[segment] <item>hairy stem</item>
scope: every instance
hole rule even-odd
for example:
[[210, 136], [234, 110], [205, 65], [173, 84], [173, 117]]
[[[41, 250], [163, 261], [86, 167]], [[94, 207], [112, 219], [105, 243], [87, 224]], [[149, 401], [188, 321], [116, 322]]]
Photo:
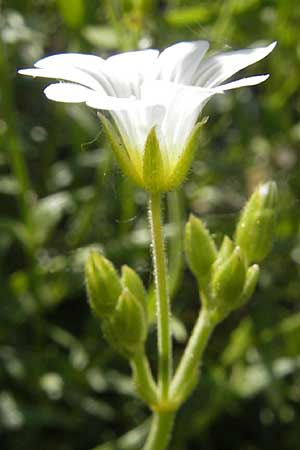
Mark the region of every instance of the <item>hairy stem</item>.
[[215, 326], [215, 322], [208, 311], [202, 308], [190, 338], [176, 372], [171, 385], [170, 393], [172, 398], [180, 397], [182, 386], [186, 385], [186, 380], [192, 375], [193, 375], [198, 368], [201, 358], [209, 338]]
[[166, 259], [165, 255], [163, 231], [161, 220], [161, 195], [159, 194], [151, 194], [150, 199], [149, 212], [151, 232], [153, 261], [154, 269], [156, 292], [156, 306], [157, 318], [158, 340], [158, 359], [159, 367], [158, 380], [160, 401], [168, 400], [168, 395], [172, 369], [172, 347], [170, 327], [170, 305], [167, 280], [166, 267]]
[[165, 450], [167, 447], [171, 436], [171, 432], [175, 416], [175, 412], [165, 412], [163, 413], [157, 413], [153, 414], [153, 417], [150, 432], [144, 447], [143, 446], [143, 450]]
[[134, 375], [134, 379], [136, 386], [137, 391], [143, 400], [145, 400], [147, 404], [152, 405], [157, 404], [157, 388], [152, 375], [148, 360], [146, 356], [144, 351], [142, 351], [137, 353], [131, 361], [131, 363]]

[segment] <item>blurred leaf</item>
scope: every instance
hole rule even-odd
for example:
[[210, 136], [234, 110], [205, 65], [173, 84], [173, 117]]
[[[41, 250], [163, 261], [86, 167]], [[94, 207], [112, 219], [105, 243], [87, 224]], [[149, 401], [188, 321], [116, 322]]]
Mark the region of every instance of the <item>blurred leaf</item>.
[[57, 0], [58, 7], [61, 15], [65, 22], [69, 27], [74, 29], [79, 28], [82, 24], [84, 20], [84, 0]]
[[119, 46], [119, 38], [116, 32], [113, 27], [107, 26], [97, 26], [89, 25], [84, 28], [82, 32], [85, 39], [91, 44], [95, 47], [101, 49], [101, 48], [108, 49], [117, 49]]
[[64, 213], [71, 210], [73, 203], [72, 199], [70, 194], [66, 192], [60, 192], [49, 196], [40, 200], [36, 203], [35, 207], [32, 212], [32, 216], [35, 227], [36, 232], [35, 239], [41, 244], [45, 242], [49, 235], [54, 229], [57, 224], [61, 219]]
[[165, 20], [169, 25], [179, 27], [185, 27], [192, 24], [205, 23], [209, 21], [212, 17], [214, 13], [214, 8], [210, 5], [206, 4], [206, 5], [186, 7], [180, 8], [175, 8], [167, 10], [164, 16]]
[[93, 448], [92, 450], [135, 450], [140, 449], [143, 442], [148, 432], [150, 424], [150, 420], [146, 420], [145, 422], [140, 425], [124, 435], [118, 439]]

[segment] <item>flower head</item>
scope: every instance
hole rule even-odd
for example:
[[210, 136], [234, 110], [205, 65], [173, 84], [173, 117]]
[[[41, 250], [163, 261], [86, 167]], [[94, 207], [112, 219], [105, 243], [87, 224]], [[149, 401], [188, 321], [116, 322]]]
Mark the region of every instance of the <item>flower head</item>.
[[[149, 190], [169, 190], [179, 184], [185, 176], [190, 164], [197, 133], [200, 127], [194, 128], [205, 104], [215, 94], [239, 87], [256, 85], [266, 80], [269, 75], [254, 76], [223, 84], [230, 77], [244, 68], [266, 57], [274, 48], [276, 43], [263, 47], [220, 53], [204, 58], [209, 46], [207, 41], [179, 42], [167, 48], [162, 52], [152, 49], [124, 53], [111, 56], [105, 60], [96, 56], [81, 54], [58, 54], [44, 58], [35, 63], [34, 68], [19, 70], [20, 74], [37, 77], [56, 79], [61, 81], [49, 85], [44, 91], [47, 98], [55, 101], [69, 103], [84, 103], [99, 111], [109, 111], [112, 122], [103, 117], [103, 122], [118, 160], [126, 174], [138, 184]], [[145, 171], [149, 175], [149, 164], [145, 160], [150, 161], [153, 172], [151, 187], [145, 180]]]

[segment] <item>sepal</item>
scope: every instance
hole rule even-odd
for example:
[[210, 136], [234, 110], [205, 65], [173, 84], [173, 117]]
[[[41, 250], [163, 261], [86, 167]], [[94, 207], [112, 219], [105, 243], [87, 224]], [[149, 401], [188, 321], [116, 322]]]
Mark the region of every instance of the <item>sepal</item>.
[[225, 315], [239, 304], [239, 299], [241, 298], [245, 283], [246, 277], [246, 266], [245, 259], [239, 247], [236, 247], [230, 256], [222, 263], [218, 260], [216, 263], [215, 269], [213, 273], [211, 285], [211, 295], [213, 303], [221, 315]]
[[245, 304], [252, 296], [256, 287], [259, 276], [260, 270], [258, 265], [256, 264], [255, 264], [248, 268], [246, 276], [246, 280], [244, 288], [242, 293], [241, 300], [241, 304]]
[[156, 131], [154, 126], [149, 133], [147, 137], [144, 149], [143, 166], [143, 179], [144, 187], [148, 192], [155, 193], [162, 192], [166, 190], [165, 185], [165, 172], [164, 161]]
[[143, 187], [143, 182], [139, 170], [140, 169], [138, 166], [137, 161], [131, 159], [123, 142], [121, 137], [110, 120], [108, 120], [102, 113], [98, 112], [99, 117], [106, 135], [110, 143], [114, 154], [120, 167], [123, 172], [132, 182], [140, 187]]
[[119, 298], [118, 303], [113, 316], [103, 321], [102, 327], [104, 335], [112, 347], [125, 358], [130, 359], [134, 356], [136, 352], [141, 351], [145, 341], [147, 333], [147, 327], [145, 313], [140, 303], [126, 287]]
[[122, 275], [121, 279], [123, 287], [128, 289], [135, 297], [138, 301], [146, 313], [147, 309], [146, 298], [146, 291], [144, 287], [143, 283], [141, 279], [137, 273], [127, 265], [123, 265], [121, 271], [122, 269]]
[[189, 220], [187, 223], [185, 229], [185, 249], [189, 267], [196, 277], [201, 289], [205, 289], [207, 287], [210, 280], [211, 268], [217, 257], [217, 251], [213, 240], [209, 232], [201, 220], [192, 215], [191, 214]]
[[89, 303], [91, 307], [99, 318], [104, 318], [112, 315], [116, 307], [122, 288], [118, 275], [112, 263], [102, 255], [96, 251], [92, 251], [88, 257], [85, 266], [85, 277]]
[[184, 181], [191, 166], [195, 152], [199, 139], [200, 132], [203, 124], [203, 121], [196, 124], [192, 130], [188, 139], [185, 147], [179, 158], [179, 159], [174, 168], [169, 178], [168, 183], [168, 191], [177, 188]]

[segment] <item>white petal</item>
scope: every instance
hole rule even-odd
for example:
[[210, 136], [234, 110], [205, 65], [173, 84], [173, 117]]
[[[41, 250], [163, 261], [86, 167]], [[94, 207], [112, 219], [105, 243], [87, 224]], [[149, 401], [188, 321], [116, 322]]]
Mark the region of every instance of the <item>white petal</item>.
[[198, 86], [207, 87], [214, 87], [220, 84], [227, 79], [244, 68], [259, 61], [265, 57], [273, 50], [276, 45], [276, 41], [269, 46], [257, 48], [240, 50], [231, 52], [227, 52], [215, 55], [209, 58], [200, 65], [198, 69], [198, 75], [196, 83]]
[[71, 103], [82, 103], [86, 101], [93, 92], [89, 89], [83, 86], [71, 83], [56, 83], [48, 86], [44, 91], [45, 94], [48, 99], [53, 100], [58, 102]]
[[124, 110], [133, 109], [137, 108], [138, 101], [134, 98], [120, 98], [109, 96], [98, 95], [94, 92], [87, 100], [87, 105], [92, 108], [100, 110]]
[[159, 51], [155, 49], [148, 49], [137, 51], [127, 52], [111, 56], [107, 59], [107, 63], [109, 67], [113, 70], [121, 71], [121, 73], [130, 74], [135, 73], [139, 73], [143, 75], [143, 77], [149, 77], [151, 73], [156, 66], [157, 59], [159, 54]]
[[155, 78], [157, 73], [157, 66], [158, 50], [148, 49], [149, 50], [144, 50], [132, 52], [127, 52], [115, 55], [107, 59], [107, 71], [114, 84], [118, 96], [127, 97], [133, 95], [139, 98], [140, 87], [144, 79]]
[[166, 108], [166, 112], [163, 120], [161, 124], [162, 131], [164, 135], [170, 159], [178, 156], [183, 149], [187, 138], [196, 122], [199, 115], [206, 101], [212, 96], [221, 92], [219, 89], [206, 89], [190, 86], [181, 85], [158, 80], [151, 82], [145, 82], [142, 88], [142, 99], [149, 102], [151, 98], [159, 103], [159, 99]]
[[57, 54], [46, 57], [36, 62], [34, 67], [48, 69], [63, 70], [75, 68], [87, 74], [97, 81], [101, 85], [108, 95], [118, 95], [114, 88], [112, 81], [110, 78], [110, 74], [107, 73], [107, 62], [99, 56], [74, 53], [63, 53], [61, 54]]
[[101, 70], [104, 64], [105, 64], [105, 60], [97, 56], [91, 55], [82, 54], [74, 53], [61, 53], [42, 58], [33, 65], [38, 68], [53, 68], [63, 66], [71, 66], [76, 67], [82, 69]]
[[129, 109], [126, 111], [113, 111], [112, 115], [121, 134], [125, 144], [128, 149], [136, 149], [141, 155], [143, 154], [145, 142], [148, 135], [153, 126], [158, 126], [162, 123], [165, 112], [164, 106], [158, 105], [138, 106], [137, 103], [135, 109]]
[[52, 68], [47, 68], [23, 69], [18, 71], [20, 74], [33, 77], [45, 78], [49, 78], [68, 81], [74, 82], [98, 91], [104, 92], [103, 88], [96, 79], [89, 75], [75, 68], [71, 67], [63, 67], [55, 68], [55, 66]]
[[250, 77], [248, 77], [218, 86], [219, 89], [222, 89], [222, 91], [239, 88], [239, 87], [252, 86], [259, 84], [263, 82], [269, 78], [269, 74], [265, 75], [262, 75]]
[[160, 73], [160, 78], [167, 81], [172, 81], [183, 84], [194, 84], [194, 76], [200, 64], [202, 59], [209, 47], [209, 42], [201, 40], [199, 41], [178, 43], [167, 48], [159, 55]]

